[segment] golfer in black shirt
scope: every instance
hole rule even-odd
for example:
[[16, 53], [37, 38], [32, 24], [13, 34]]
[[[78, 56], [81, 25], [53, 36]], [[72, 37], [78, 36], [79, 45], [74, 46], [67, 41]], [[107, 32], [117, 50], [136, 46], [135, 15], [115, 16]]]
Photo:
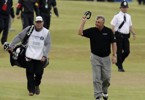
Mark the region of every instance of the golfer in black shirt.
[[105, 26], [104, 27], [105, 19], [103, 16], [97, 16], [95, 23], [95, 27], [92, 27], [85, 30], [84, 29], [85, 22], [87, 21], [87, 18], [85, 17], [82, 18], [82, 20], [78, 33], [80, 35], [86, 37], [90, 39], [91, 56], [91, 60], [93, 75], [94, 92], [94, 96], [96, 100], [101, 100], [101, 96], [102, 97], [106, 100], [108, 99], [108, 88], [110, 84], [111, 72], [111, 63], [109, 55], [110, 55], [111, 51], [111, 45], [112, 47], [112, 62], [113, 64], [116, 63], [116, 48], [117, 50], [116, 43], [116, 39], [111, 29]]

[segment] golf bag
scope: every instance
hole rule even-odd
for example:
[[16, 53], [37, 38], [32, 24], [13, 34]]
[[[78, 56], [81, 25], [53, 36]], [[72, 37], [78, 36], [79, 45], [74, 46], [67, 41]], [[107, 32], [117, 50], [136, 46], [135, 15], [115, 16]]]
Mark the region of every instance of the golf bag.
[[25, 68], [25, 52], [26, 48], [25, 47], [21, 45], [17, 45], [13, 50], [13, 51], [8, 50], [9, 48], [9, 44], [10, 43], [6, 42], [4, 44], [4, 50], [8, 51], [10, 55], [10, 60], [11, 66], [12, 66], [16, 65], [20, 67]]
[[34, 27], [34, 25], [30, 26], [30, 27], [27, 32], [25, 37], [24, 38], [22, 42], [22, 44], [16, 45], [14, 49], [12, 50], [14, 51], [10, 51], [8, 50], [9, 48], [9, 43], [8, 42], [4, 43], [4, 50], [7, 50], [10, 54], [10, 60], [11, 66], [14, 66], [15, 65], [19, 67], [26, 68], [26, 59], [25, 55], [26, 49], [26, 44], [27, 40], [30, 36], [33, 31]]
[[26, 48], [24, 45], [17, 45], [13, 50], [13, 52], [9, 52], [10, 54], [10, 62], [13, 67], [15, 65], [23, 68], [26, 68], [26, 60], [25, 56]]
[[[12, 66], [16, 66], [15, 65], [19, 67], [26, 68], [26, 55], [25, 57], [26, 50], [26, 46], [21, 44], [22, 45], [17, 45], [13, 50], [13, 52], [9, 52], [10, 54], [10, 62]], [[43, 64], [44, 69], [49, 63], [49, 59], [46, 59], [45, 63], [44, 61]]]

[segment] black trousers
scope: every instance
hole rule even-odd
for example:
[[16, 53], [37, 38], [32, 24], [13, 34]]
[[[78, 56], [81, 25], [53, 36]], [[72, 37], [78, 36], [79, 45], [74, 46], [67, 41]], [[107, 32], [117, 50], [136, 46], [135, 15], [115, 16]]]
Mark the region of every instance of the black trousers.
[[130, 44], [129, 40], [130, 34], [126, 34], [128, 35], [119, 33], [116, 32], [115, 34], [117, 41], [117, 63], [116, 64], [120, 70], [121, 69], [123, 68], [123, 63], [129, 54], [130, 52]]
[[28, 13], [22, 12], [21, 17], [22, 17], [22, 21], [23, 29], [26, 28], [26, 27], [34, 24], [34, 13]]
[[29, 92], [31, 92], [35, 93], [35, 86], [39, 86], [41, 83], [42, 76], [44, 71], [44, 69], [42, 65], [43, 65], [43, 62], [36, 60], [32, 60], [32, 59], [29, 61], [27, 61], [26, 66], [27, 66], [26, 69], [27, 85], [27, 88]]
[[141, 5], [143, 3], [145, 6], [145, 0], [138, 0], [138, 4]]
[[47, 13], [40, 12], [40, 17], [41, 15], [44, 21], [44, 27], [48, 29], [50, 28], [51, 15], [49, 12], [49, 14]]
[[3, 33], [1, 39], [1, 44], [5, 44], [3, 43], [7, 41], [9, 27], [9, 15], [0, 15], [0, 35], [3, 30]]

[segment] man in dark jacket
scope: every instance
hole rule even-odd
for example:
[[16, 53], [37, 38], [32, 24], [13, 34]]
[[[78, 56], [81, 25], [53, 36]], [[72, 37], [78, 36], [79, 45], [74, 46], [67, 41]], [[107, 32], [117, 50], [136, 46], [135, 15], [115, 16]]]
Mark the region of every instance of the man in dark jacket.
[[59, 17], [59, 15], [58, 10], [56, 4], [57, 6], [56, 1], [57, 0], [39, 0], [39, 6], [40, 14], [43, 18], [44, 22], [44, 27], [48, 29], [49, 29], [50, 25], [51, 17], [51, 9], [53, 6], [53, 10], [56, 16]]
[[[39, 6], [37, 0], [18, 0], [18, 2], [16, 10], [16, 14], [18, 19], [20, 18], [20, 15], [22, 19], [23, 29], [30, 25], [33, 25], [34, 19], [34, 10], [36, 12], [36, 16], [40, 15], [39, 14], [39, 7], [38, 9]], [[21, 11], [21, 15], [20, 13]]]
[[5, 44], [3, 43], [7, 41], [8, 34], [9, 24], [9, 15], [11, 14], [11, 10], [13, 3], [13, 1], [11, 0], [0, 0], [0, 34], [3, 30], [3, 32], [1, 40], [1, 44]]

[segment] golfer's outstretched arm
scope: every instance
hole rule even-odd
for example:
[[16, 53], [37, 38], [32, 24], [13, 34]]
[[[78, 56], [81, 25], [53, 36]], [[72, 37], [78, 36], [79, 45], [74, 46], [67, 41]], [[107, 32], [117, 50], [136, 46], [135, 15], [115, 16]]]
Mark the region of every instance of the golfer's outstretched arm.
[[82, 21], [79, 28], [78, 33], [78, 35], [83, 35], [83, 31], [85, 23], [87, 19], [88, 18], [84, 17], [83, 16]]

